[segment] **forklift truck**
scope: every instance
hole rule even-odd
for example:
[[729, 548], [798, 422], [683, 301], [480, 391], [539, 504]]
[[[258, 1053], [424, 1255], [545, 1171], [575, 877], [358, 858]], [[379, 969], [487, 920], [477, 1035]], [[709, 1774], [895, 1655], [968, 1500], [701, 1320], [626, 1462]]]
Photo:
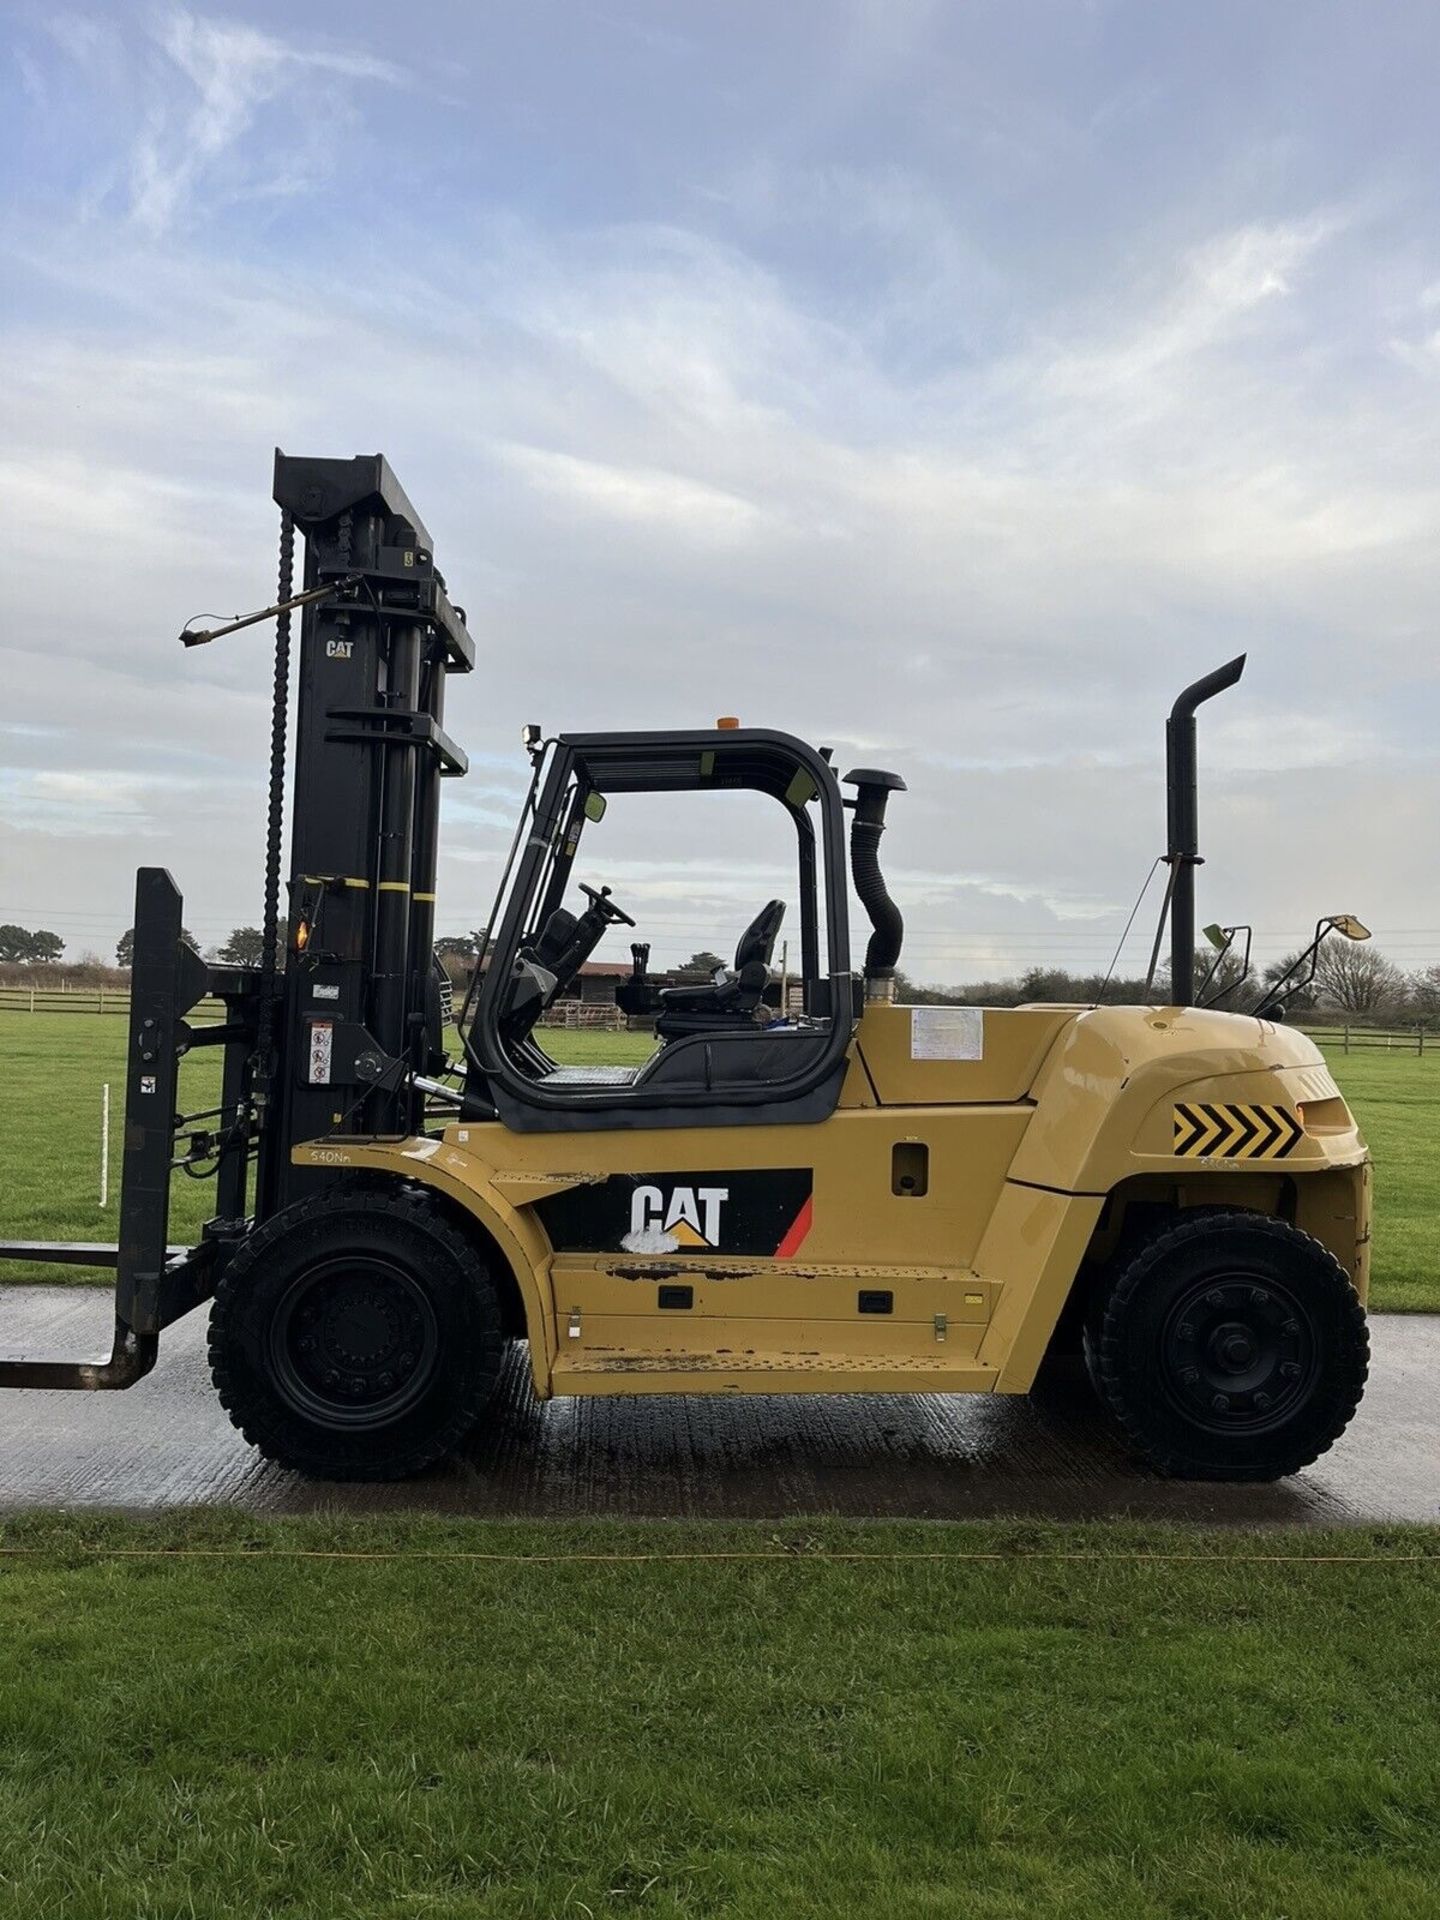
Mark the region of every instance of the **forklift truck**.
[[[138, 877], [119, 1238], [115, 1247], [8, 1243], [3, 1256], [116, 1267], [114, 1351], [102, 1361], [0, 1358], [0, 1386], [102, 1390], [130, 1387], [154, 1365], [163, 1328], [208, 1301], [212, 1378], [233, 1422], [267, 1457], [336, 1480], [402, 1478], [460, 1447], [484, 1417], [508, 1341], [525, 1341], [535, 1394], [1024, 1392], [1073, 1330], [1100, 1400], [1137, 1452], [1163, 1473], [1224, 1479], [1275, 1479], [1316, 1459], [1352, 1418], [1365, 1381], [1371, 1175], [1366, 1145], [1319, 1052], [1269, 1005], [1250, 1015], [1195, 1005], [1196, 709], [1241, 675], [1237, 660], [1183, 692], [1168, 722], [1170, 983], [1166, 1005], [974, 1007], [896, 1005], [903, 926], [879, 865], [888, 807], [906, 783], [882, 768], [837, 775], [828, 750], [732, 721], [680, 732], [525, 734], [532, 773], [487, 943], [454, 1036], [433, 949], [440, 787], [467, 765], [443, 727], [446, 681], [476, 662], [463, 611], [450, 603], [428, 533], [384, 460], [275, 457], [282, 556], [277, 604], [187, 645], [273, 616], [278, 636], [261, 965], [208, 965], [181, 939], [181, 894], [161, 868]], [[762, 903], [712, 981], [656, 989], [641, 941], [620, 1004], [654, 1020], [656, 1047], [640, 1067], [560, 1065], [547, 1051], [545, 1016], [611, 928], [636, 924], [596, 869], [610, 798], [736, 792], [764, 796], [794, 835], [799, 971], [784, 1008], [773, 1006], [772, 962], [784, 906]], [[215, 1210], [195, 1247], [170, 1246], [167, 1202], [175, 1168], [215, 1179]], [[180, 1058], [202, 1046], [222, 1049], [219, 1109], [186, 1116], [178, 1097]], [[292, 613], [300, 614], [287, 915], [280, 914]], [[848, 898], [851, 885], [873, 927], [861, 967], [851, 965]], [[216, 1025], [189, 1018], [207, 996], [225, 1009]]]

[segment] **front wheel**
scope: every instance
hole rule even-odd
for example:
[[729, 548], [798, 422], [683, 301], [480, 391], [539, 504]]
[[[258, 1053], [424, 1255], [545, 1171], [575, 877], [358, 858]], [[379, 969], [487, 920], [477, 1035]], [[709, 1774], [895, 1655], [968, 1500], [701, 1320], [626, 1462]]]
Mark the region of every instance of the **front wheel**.
[[1368, 1367], [1368, 1337], [1363, 1309], [1342, 1267], [1324, 1245], [1282, 1221], [1245, 1211], [1201, 1213], [1153, 1239], [1099, 1290], [1085, 1329], [1085, 1357], [1095, 1388], [1131, 1442], [1161, 1472], [1178, 1477], [1224, 1480], [1273, 1480], [1298, 1471], [1327, 1450], [1349, 1424], [1362, 1395]]
[[214, 1297], [209, 1334], [209, 1364], [222, 1403], [243, 1435], [273, 1461], [314, 1476], [342, 1480], [389, 1480], [414, 1474], [452, 1450], [477, 1423], [495, 1383], [501, 1356], [500, 1309], [493, 1283], [472, 1245], [422, 1197], [400, 1189], [337, 1189], [297, 1202], [250, 1236], [231, 1261]]

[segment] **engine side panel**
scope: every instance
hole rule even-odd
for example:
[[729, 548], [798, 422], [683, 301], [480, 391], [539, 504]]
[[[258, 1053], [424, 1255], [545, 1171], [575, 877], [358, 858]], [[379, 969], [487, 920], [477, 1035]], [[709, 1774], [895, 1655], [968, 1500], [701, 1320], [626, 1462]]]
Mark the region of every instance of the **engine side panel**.
[[[380, 1169], [427, 1184], [470, 1213], [512, 1266], [525, 1311], [537, 1392], [1027, 1390], [1078, 1276], [1105, 1249], [1106, 1220], [1129, 1195], [1169, 1205], [1244, 1204], [1292, 1219], [1331, 1246], [1363, 1290], [1368, 1264], [1368, 1166], [1364, 1143], [1310, 1042], [1252, 1020], [1174, 1009], [1024, 1009], [985, 1016], [977, 1059], [913, 1059], [912, 1009], [878, 1009], [865, 1018], [873, 1047], [860, 1066], [868, 1098], [816, 1126], [706, 1127], [520, 1135], [495, 1122], [452, 1124], [440, 1140], [319, 1143], [296, 1150], [322, 1166]], [[972, 1023], [922, 1023], [922, 1048], [973, 1046]], [[933, 1102], [876, 1104], [928, 1075]]]

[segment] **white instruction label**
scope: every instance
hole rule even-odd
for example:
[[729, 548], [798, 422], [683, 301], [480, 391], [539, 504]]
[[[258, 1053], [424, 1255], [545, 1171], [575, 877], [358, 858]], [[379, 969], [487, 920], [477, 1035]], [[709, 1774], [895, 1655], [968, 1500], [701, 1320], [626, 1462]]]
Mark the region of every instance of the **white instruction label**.
[[310, 1030], [308, 1081], [312, 1085], [329, 1085], [331, 1077], [334, 1023], [329, 1021], [314, 1021]]
[[983, 1009], [970, 1007], [926, 1006], [911, 1008], [911, 1059], [917, 1060], [979, 1061], [984, 1057]]

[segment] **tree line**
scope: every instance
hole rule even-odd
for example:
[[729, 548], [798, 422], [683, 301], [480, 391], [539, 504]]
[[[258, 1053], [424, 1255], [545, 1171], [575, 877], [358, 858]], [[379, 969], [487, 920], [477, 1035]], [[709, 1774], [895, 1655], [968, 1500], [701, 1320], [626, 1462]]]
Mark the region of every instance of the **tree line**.
[[48, 964], [60, 961], [64, 950], [64, 941], [57, 934], [45, 929], [30, 930], [13, 923], [0, 924], [0, 963], [28, 965]]
[[[1292, 1013], [1326, 1013], [1394, 1024], [1440, 1020], [1440, 963], [1407, 972], [1372, 944], [1331, 937], [1317, 951], [1313, 981], [1285, 994]], [[897, 977], [897, 998], [908, 1004], [958, 1004], [1011, 1006], [1034, 1002], [1132, 1004], [1164, 1000], [1169, 988], [1168, 970], [1161, 970], [1147, 995], [1145, 978], [1072, 972], [1062, 967], [1034, 966], [1021, 975], [950, 988], [920, 985], [902, 974]], [[1276, 986], [1291, 973], [1300, 954], [1290, 953], [1254, 971], [1242, 982], [1239, 961], [1230, 955], [1218, 961], [1212, 949], [1202, 948], [1196, 954], [1196, 983], [1209, 979], [1204, 996], [1228, 1011], [1251, 1011], [1266, 988]]]
[[[1292, 1012], [1329, 1013], [1394, 1024], [1440, 1021], [1440, 963], [1406, 971], [1373, 944], [1331, 937], [1319, 948], [1313, 982], [1287, 995]], [[1033, 1002], [1124, 1004], [1165, 999], [1169, 977], [1162, 969], [1147, 996], [1145, 978], [1034, 965], [1021, 974], [959, 986], [923, 984], [903, 973], [897, 974], [897, 998], [906, 1004], [957, 1004], [1011, 1006]], [[1218, 1005], [1233, 1010], [1252, 1009], [1265, 985], [1274, 985], [1289, 973], [1298, 955], [1288, 954], [1256, 971], [1240, 986], [1238, 961], [1203, 948], [1196, 955], [1196, 981], [1210, 977], [1206, 998], [1219, 994]], [[53, 931], [0, 923], [0, 964], [40, 966], [61, 962], [66, 942]], [[261, 929], [242, 925], [209, 951], [209, 958], [225, 964], [259, 966], [265, 945]], [[435, 950], [462, 979], [473, 965], [485, 935], [480, 931], [440, 936]], [[704, 977], [722, 962], [718, 955], [702, 950], [674, 971]], [[116, 966], [127, 971], [133, 964], [134, 930], [129, 928], [116, 944]], [[282, 964], [289, 931], [281, 924], [276, 957]], [[181, 937], [198, 952], [201, 943], [186, 929]]]

